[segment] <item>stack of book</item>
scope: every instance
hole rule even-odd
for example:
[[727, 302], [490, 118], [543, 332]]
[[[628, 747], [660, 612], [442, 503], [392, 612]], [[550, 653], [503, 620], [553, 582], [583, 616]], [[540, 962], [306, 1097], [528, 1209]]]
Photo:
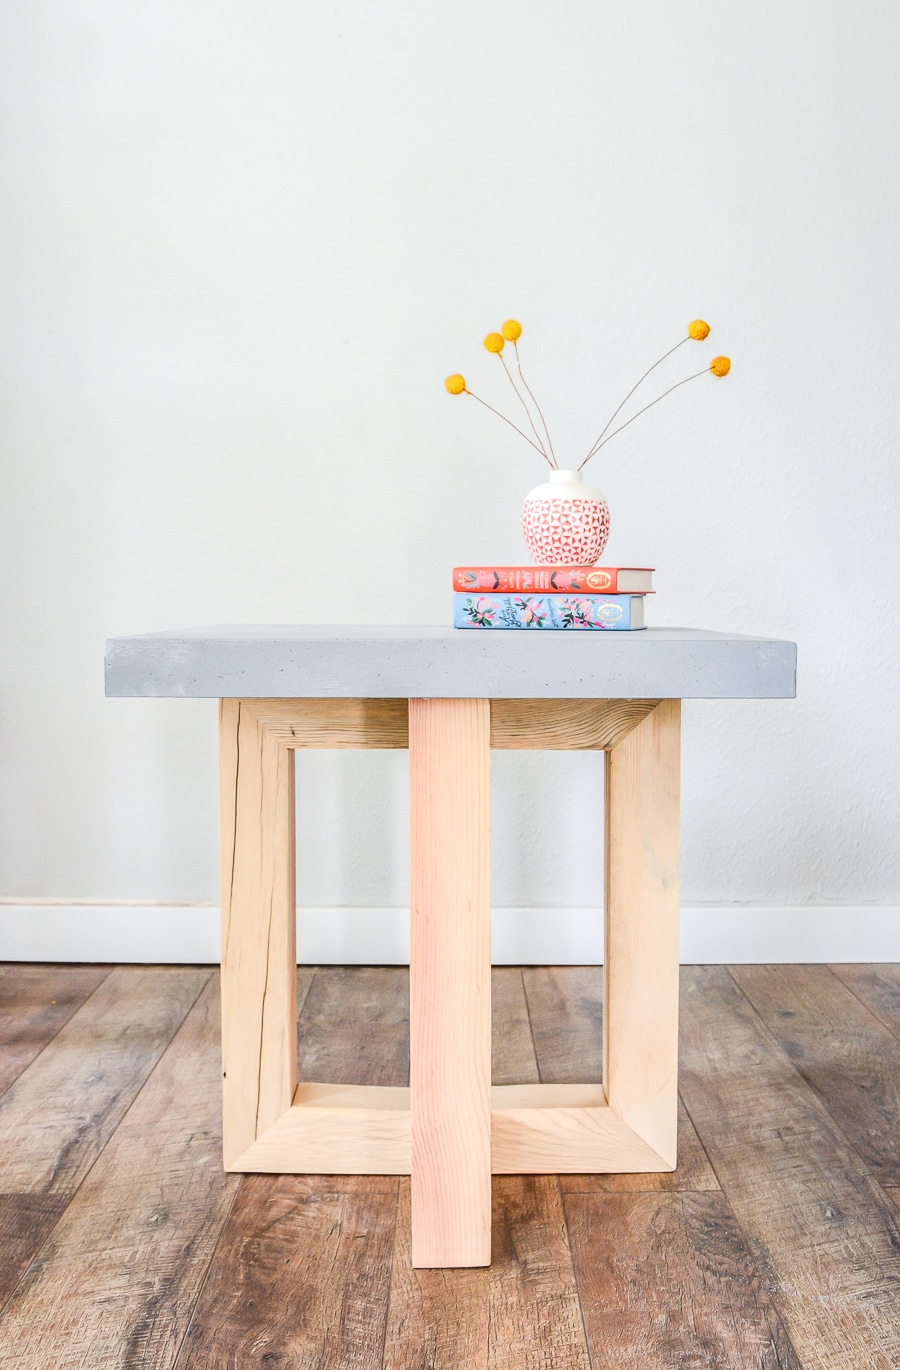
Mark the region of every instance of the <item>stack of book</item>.
[[453, 570], [454, 628], [520, 629], [558, 629], [635, 630], [644, 628], [644, 596], [652, 591], [652, 568], [613, 568], [590, 566], [529, 566], [523, 567], [458, 567]]

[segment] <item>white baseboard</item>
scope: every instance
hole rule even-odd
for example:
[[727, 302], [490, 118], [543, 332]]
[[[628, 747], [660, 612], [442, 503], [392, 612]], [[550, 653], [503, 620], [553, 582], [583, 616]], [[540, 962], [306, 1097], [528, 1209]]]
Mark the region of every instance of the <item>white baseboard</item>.
[[[219, 910], [212, 906], [114, 905], [73, 902], [33, 903], [0, 902], [0, 961], [211, 964], [219, 962]], [[900, 961], [900, 906], [799, 906], [693, 905], [682, 909], [680, 952], [683, 964]], [[397, 908], [305, 908], [298, 916], [298, 962], [306, 964], [407, 964], [409, 951], [408, 910]], [[603, 960], [602, 922], [597, 909], [497, 908], [491, 920], [494, 964], [596, 964]]]

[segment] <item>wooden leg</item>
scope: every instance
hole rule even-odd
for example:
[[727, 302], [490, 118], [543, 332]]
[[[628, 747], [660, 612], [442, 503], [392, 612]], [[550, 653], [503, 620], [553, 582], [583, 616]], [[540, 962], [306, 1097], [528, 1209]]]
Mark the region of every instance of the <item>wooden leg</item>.
[[490, 1072], [491, 1068], [489, 832], [490, 717], [488, 700], [413, 699], [409, 701], [411, 913], [410, 994], [410, 1060], [412, 1151], [412, 1260], [415, 1267], [480, 1266], [490, 1264], [491, 1166]]
[[607, 880], [604, 1029], [605, 1081], [610, 1108], [666, 1162], [674, 1167], [676, 1156], [678, 1009], [679, 818], [679, 762], [680, 700], [664, 700], [607, 754], [606, 841]]
[[259, 1137], [290, 1108], [296, 1084], [296, 997], [294, 791], [293, 753], [254, 710], [233, 699], [224, 699], [220, 707], [220, 820], [222, 943], [223, 1125], [225, 1167], [229, 1170]]

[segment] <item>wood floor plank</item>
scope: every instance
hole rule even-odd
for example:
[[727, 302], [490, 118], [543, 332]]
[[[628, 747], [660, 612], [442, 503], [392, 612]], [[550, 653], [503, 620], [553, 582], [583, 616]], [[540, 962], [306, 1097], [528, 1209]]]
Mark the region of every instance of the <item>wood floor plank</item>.
[[223, 1172], [221, 1134], [221, 1065], [218, 976], [208, 984], [11, 1298], [0, 1324], [0, 1367], [27, 1366], [32, 1370], [83, 1367], [87, 1370], [170, 1370], [187, 1329], [191, 1312], [238, 1185], [238, 1177]]
[[650, 1173], [620, 1174], [560, 1175], [559, 1182], [563, 1193], [619, 1192], [623, 1193], [681, 1191], [716, 1191], [720, 1187], [710, 1162], [683, 1104], [679, 1098], [678, 1111], [678, 1163], [675, 1171]]
[[523, 1083], [538, 1083], [539, 1079], [521, 967], [495, 967], [492, 971], [491, 987], [492, 999], [492, 1083], [500, 1085]]
[[504, 1176], [493, 1180], [492, 1266], [485, 1268], [437, 1270], [411, 1268], [409, 1182], [402, 1179], [392, 1274], [390, 1308], [383, 1363], [386, 1370], [540, 1370], [589, 1370], [590, 1365], [556, 1177], [549, 1176]]
[[0, 1295], [0, 1309], [5, 1304], [33, 1258], [38, 1252], [69, 1202], [69, 1195], [23, 1194], [0, 1195]]
[[380, 1366], [390, 1284], [391, 1255], [397, 1206], [397, 1178], [389, 1177], [244, 1176], [177, 1361], [175, 1370], [247, 1370], [253, 1366], [289, 1367], [293, 1370], [376, 1370]]
[[685, 967], [682, 982], [682, 1091], [687, 1107], [747, 1241], [756, 1266], [806, 1370], [842, 1370], [858, 1365], [869, 1370], [895, 1370], [900, 1361], [900, 1214], [763, 1024], [724, 967]]
[[299, 1020], [299, 1081], [306, 1082], [407, 1086], [409, 1082], [409, 977], [406, 967], [331, 967], [318, 970], [307, 994]]
[[747, 965], [731, 967], [731, 974], [775, 1038], [855, 1149], [883, 1185], [900, 1185], [900, 1042], [825, 965]]
[[602, 1080], [602, 1058], [603, 968], [598, 966], [526, 967], [523, 974], [540, 1077], [543, 1083], [590, 1083]]
[[0, 1193], [71, 1193], [87, 1173], [211, 975], [207, 968], [117, 967], [111, 973], [0, 1099]]
[[733, 1213], [722, 1193], [677, 1193], [611, 1194], [568, 1193], [563, 1199], [594, 1370], [670, 1370], [674, 1367], [713, 1367], [717, 1370], [800, 1370], [800, 1364], [760, 1280]]
[[839, 978], [895, 1036], [900, 1037], [900, 965], [893, 963], [877, 964], [837, 964], [829, 967]]
[[0, 981], [0, 1095], [6, 1090], [109, 974], [110, 967], [15, 963], [4, 966]]

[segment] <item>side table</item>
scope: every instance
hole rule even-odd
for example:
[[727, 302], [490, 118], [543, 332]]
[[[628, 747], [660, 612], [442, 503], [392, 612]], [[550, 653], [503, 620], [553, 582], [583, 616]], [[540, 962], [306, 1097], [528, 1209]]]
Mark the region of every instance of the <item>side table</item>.
[[[207, 627], [110, 640], [106, 654], [107, 695], [207, 697], [220, 699], [220, 764], [224, 1161], [229, 1171], [331, 1174], [411, 1174], [414, 1266], [476, 1266], [490, 1263], [491, 1173], [662, 1172], [675, 1167], [677, 1097], [679, 756], [681, 698], [793, 698], [797, 648], [790, 642], [687, 629], [652, 629], [636, 633], [463, 632], [437, 627]], [[410, 955], [410, 1089], [297, 1082], [294, 805], [294, 750], [301, 748], [409, 748], [410, 769], [411, 950]], [[489, 775], [491, 749], [602, 749], [607, 767], [603, 1084], [491, 1086]]]

